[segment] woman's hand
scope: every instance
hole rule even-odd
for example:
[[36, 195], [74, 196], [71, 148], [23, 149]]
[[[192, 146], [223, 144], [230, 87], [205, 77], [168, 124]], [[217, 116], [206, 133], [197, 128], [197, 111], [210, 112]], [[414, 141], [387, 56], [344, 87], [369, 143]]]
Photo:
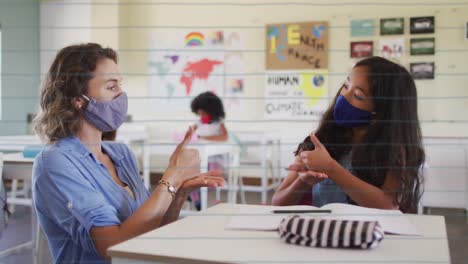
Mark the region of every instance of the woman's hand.
[[220, 187], [224, 186], [225, 182], [224, 178], [221, 177], [224, 172], [217, 170], [209, 171], [205, 173], [199, 174], [194, 177], [183, 182], [182, 186], [180, 188], [177, 192], [177, 196], [182, 196], [185, 201], [188, 194], [197, 189], [201, 187]]
[[303, 151], [299, 154], [301, 162], [302, 162], [303, 166], [297, 166], [297, 171], [303, 172], [308, 171], [321, 172], [327, 174], [328, 171], [332, 170], [334, 165], [335, 165], [335, 161], [330, 155], [323, 144], [319, 140], [315, 135], [316, 134], [311, 134], [310, 137], [315, 147], [314, 151]]
[[179, 187], [186, 181], [197, 176], [200, 172], [200, 159], [199, 155], [198, 150], [194, 149], [187, 149], [186, 146], [190, 141], [192, 137], [193, 133], [193, 129], [191, 126], [186, 133], [182, 142], [177, 146], [175, 150], [171, 156], [169, 161], [169, 165], [165, 173], [167, 176], [167, 180], [176, 187]]

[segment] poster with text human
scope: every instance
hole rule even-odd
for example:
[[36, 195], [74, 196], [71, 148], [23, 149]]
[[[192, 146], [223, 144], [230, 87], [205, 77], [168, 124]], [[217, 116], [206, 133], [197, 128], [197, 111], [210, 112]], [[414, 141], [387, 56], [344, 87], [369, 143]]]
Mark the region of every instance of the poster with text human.
[[269, 71], [266, 77], [265, 90], [265, 94], [264, 115], [265, 119], [288, 120], [319, 120], [328, 105], [328, 70], [311, 70], [309, 71]]
[[275, 24], [266, 25], [266, 70], [299, 70], [328, 69], [328, 47], [329, 29], [328, 22], [321, 21], [319, 22], [293, 23]]

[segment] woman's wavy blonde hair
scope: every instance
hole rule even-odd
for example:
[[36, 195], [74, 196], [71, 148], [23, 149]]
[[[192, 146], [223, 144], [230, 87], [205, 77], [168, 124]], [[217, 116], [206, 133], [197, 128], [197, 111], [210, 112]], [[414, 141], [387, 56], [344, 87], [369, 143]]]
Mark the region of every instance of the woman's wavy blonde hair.
[[105, 59], [110, 59], [117, 63], [117, 55], [115, 51], [109, 48], [104, 48], [95, 43], [82, 44], [69, 46], [59, 51], [52, 64], [42, 85], [40, 96], [40, 107], [39, 112], [34, 120], [34, 130], [43, 140], [50, 143], [74, 134], [79, 130], [82, 113], [81, 109], [77, 109], [72, 102], [73, 99], [87, 93], [88, 81], [93, 78], [93, 74], [100, 60]]

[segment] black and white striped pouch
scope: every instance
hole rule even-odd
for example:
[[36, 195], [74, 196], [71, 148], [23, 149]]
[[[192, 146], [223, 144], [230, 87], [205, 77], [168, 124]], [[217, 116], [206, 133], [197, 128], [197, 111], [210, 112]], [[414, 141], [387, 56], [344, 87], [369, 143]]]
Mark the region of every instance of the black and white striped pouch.
[[384, 233], [377, 221], [366, 221], [348, 220], [328, 219], [305, 217], [295, 215], [283, 219], [279, 227], [279, 232], [281, 239], [287, 243], [311, 247], [351, 248], [367, 249], [374, 248], [384, 239]]

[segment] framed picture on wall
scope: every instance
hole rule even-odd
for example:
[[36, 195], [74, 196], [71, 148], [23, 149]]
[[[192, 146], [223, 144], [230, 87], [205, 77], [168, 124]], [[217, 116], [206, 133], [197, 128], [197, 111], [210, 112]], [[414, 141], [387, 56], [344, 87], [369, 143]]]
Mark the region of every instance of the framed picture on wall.
[[414, 38], [410, 39], [410, 55], [434, 55], [435, 53], [435, 38]]
[[410, 33], [413, 34], [429, 34], [434, 33], [435, 29], [434, 16], [428, 16], [426, 17], [414, 17], [410, 18]]
[[361, 41], [357, 42], [351, 42], [350, 45], [350, 57], [353, 58], [358, 58], [369, 57], [373, 56], [373, 42], [371, 41]]
[[374, 32], [375, 24], [373, 19], [354, 19], [356, 20], [351, 20], [351, 37], [369, 37], [374, 35]]
[[380, 56], [390, 59], [393, 58], [399, 58], [403, 56], [405, 52], [405, 46], [404, 48], [405, 40], [403, 37], [397, 37], [393, 38], [381, 38], [379, 42], [379, 48]]
[[434, 62], [421, 62], [417, 63], [410, 63], [410, 72], [414, 79], [434, 79], [434, 69], [435, 67]]
[[404, 18], [387, 18], [383, 19], [380, 19], [380, 35], [399, 35], [404, 34]]

